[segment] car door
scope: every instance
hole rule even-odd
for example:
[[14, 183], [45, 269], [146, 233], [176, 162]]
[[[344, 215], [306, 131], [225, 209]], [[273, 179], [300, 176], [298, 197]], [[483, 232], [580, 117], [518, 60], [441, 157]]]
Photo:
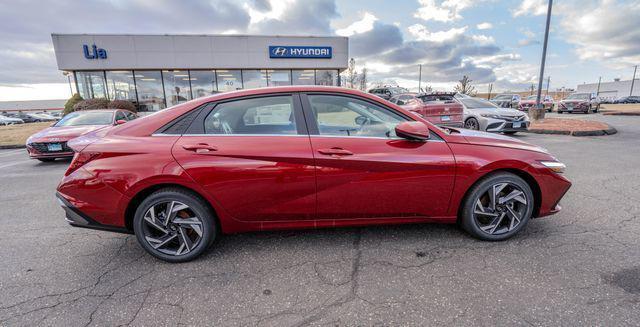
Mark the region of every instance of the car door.
[[198, 183], [234, 218], [241, 221], [269, 221], [315, 219], [315, 196], [316, 190], [314, 160], [298, 94], [279, 94], [279, 95], [242, 98], [208, 105], [191, 124], [187, 132], [174, 144], [172, 152], [176, 160], [193, 179]]
[[434, 217], [445, 216], [454, 180], [454, 159], [448, 145], [436, 135], [428, 142], [414, 142], [399, 138], [395, 134], [395, 126], [401, 122], [414, 119], [371, 100], [355, 96], [321, 93], [309, 93], [302, 96], [317, 172], [317, 219], [397, 218], [402, 217]]

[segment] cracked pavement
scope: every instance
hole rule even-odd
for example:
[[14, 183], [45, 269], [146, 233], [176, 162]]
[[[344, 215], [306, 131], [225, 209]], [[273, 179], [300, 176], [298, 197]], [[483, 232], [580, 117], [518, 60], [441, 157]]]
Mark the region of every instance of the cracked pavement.
[[[602, 137], [578, 137], [546, 135], [516, 135], [521, 139], [545, 147], [568, 166], [567, 176], [575, 183], [562, 202], [563, 211], [554, 216], [531, 221], [527, 228], [512, 240], [496, 243], [476, 241], [453, 225], [429, 224], [240, 234], [224, 236], [205, 256], [186, 264], [169, 264], [156, 260], [141, 249], [133, 236], [68, 227], [54, 197], [54, 189], [69, 162], [46, 164], [29, 160], [23, 150], [0, 151], [2, 227], [0, 233], [0, 326], [211, 325], [225, 326], [378, 325], [636, 325], [640, 319], [640, 140], [640, 117], [589, 115], [589, 119], [604, 121], [619, 129], [619, 134]], [[574, 119], [583, 115], [561, 116]]]

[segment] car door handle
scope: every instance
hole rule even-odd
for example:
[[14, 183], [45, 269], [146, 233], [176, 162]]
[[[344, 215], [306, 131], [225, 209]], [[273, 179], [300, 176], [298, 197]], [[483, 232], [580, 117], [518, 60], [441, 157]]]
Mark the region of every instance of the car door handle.
[[218, 149], [214, 146], [204, 143], [199, 143], [197, 144], [188, 145], [188, 144], [182, 146], [184, 150], [191, 151], [198, 153], [207, 153], [213, 151], [217, 151]]
[[320, 149], [317, 151], [321, 154], [327, 155], [344, 156], [353, 155], [353, 152], [337, 147], [332, 147], [334, 148], [324, 149]]

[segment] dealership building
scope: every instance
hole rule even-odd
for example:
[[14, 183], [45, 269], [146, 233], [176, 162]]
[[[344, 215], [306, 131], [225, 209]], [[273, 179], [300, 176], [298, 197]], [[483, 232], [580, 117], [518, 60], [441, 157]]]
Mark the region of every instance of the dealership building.
[[632, 80], [626, 80], [614, 79], [614, 81], [597, 83], [582, 84], [577, 86], [577, 92], [582, 93], [597, 93], [599, 97], [611, 99], [618, 99], [618, 98], [632, 95], [635, 96], [640, 96], [640, 80], [636, 79], [634, 83]]
[[348, 38], [344, 37], [253, 36], [249, 35], [130, 35], [82, 34], [51, 34], [58, 68], [65, 73], [82, 98], [101, 98], [127, 100], [136, 103], [140, 111], [157, 111], [196, 98], [221, 92], [270, 86], [297, 85], [340, 85], [340, 73], [348, 66]]

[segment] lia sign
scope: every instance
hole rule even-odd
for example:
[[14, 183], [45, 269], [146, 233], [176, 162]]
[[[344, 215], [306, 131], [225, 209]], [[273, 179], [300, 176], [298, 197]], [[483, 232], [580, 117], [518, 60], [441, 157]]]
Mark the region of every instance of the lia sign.
[[281, 58], [305, 58], [312, 59], [323, 58], [328, 59], [332, 58], [332, 47], [322, 46], [269, 46], [269, 50], [270, 58], [280, 59]]
[[107, 53], [105, 49], [99, 48], [98, 49], [95, 44], [90, 47], [86, 45], [83, 45], [83, 49], [84, 55], [86, 59], [107, 59]]

